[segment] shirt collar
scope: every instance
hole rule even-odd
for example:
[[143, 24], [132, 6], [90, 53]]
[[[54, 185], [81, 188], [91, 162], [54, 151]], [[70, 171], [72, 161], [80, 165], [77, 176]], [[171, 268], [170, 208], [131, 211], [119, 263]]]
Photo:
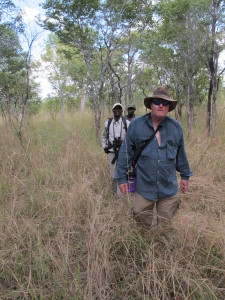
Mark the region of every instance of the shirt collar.
[[119, 123], [119, 125], [122, 121], [122, 117], [119, 117], [121, 118], [117, 121], [115, 121], [114, 117], [113, 119], [114, 123]]
[[[154, 128], [151, 117], [151, 111], [148, 115], [147, 113], [147, 121], [150, 126]], [[167, 115], [164, 120], [159, 124], [159, 127], [164, 127], [166, 124]]]

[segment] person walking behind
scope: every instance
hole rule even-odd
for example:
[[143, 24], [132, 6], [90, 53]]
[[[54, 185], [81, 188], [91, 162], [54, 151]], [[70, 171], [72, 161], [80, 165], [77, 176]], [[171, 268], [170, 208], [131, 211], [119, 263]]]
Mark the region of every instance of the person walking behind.
[[[177, 170], [181, 175], [180, 185], [180, 189], [183, 194], [187, 191], [189, 178], [194, 173], [190, 170], [185, 149], [182, 129], [179, 123], [175, 120], [166, 115], [173, 110], [174, 110], [177, 104], [177, 100], [172, 99], [167, 89], [163, 87], [158, 87], [154, 92], [152, 96], [144, 99], [144, 104], [151, 112], [133, 120], [130, 125], [124, 142], [120, 150], [116, 177], [121, 191], [126, 196], [128, 188], [126, 171], [131, 166], [137, 150], [143, 147], [142, 151], [137, 161], [135, 170], [136, 174], [136, 190], [132, 198], [133, 213], [136, 220], [149, 228], [152, 227], [153, 209], [156, 205], [157, 217], [157, 225], [161, 225], [171, 220], [178, 208], [180, 203], [178, 192], [178, 183], [176, 173]], [[146, 146], [142, 146], [147, 139], [151, 140]]]
[[122, 118], [123, 106], [119, 103], [115, 103], [112, 109], [113, 117], [108, 119], [104, 124], [104, 128], [102, 134], [102, 147], [107, 155], [109, 164], [110, 172], [110, 176], [112, 188], [112, 191], [120, 197], [122, 196], [117, 184], [117, 180], [115, 179], [115, 175], [117, 167], [117, 161], [119, 152], [122, 142], [124, 139], [130, 122], [123, 117]]
[[132, 121], [136, 116], [135, 117], [136, 106], [133, 104], [128, 104], [127, 107], [127, 113], [128, 113], [125, 117], [127, 120]]

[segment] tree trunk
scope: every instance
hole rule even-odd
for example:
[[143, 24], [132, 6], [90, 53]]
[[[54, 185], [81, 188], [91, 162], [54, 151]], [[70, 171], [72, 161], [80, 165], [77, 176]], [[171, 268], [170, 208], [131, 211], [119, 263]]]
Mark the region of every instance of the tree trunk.
[[194, 90], [193, 79], [192, 77], [188, 85], [187, 106], [187, 120], [188, 136], [192, 131], [193, 127], [194, 113]]
[[213, 97], [212, 114], [212, 135], [214, 135], [216, 130], [216, 119], [217, 113], [216, 108], [217, 92], [217, 81], [216, 74], [214, 74], [213, 81]]
[[9, 97], [7, 96], [6, 100], [7, 112], [9, 122], [11, 122], [11, 116], [12, 118], [11, 113], [11, 102]]
[[178, 121], [181, 122], [182, 118], [182, 107], [178, 102], [178, 110], [177, 108], [178, 112]]
[[[176, 108], [178, 108], [175, 110], [175, 114], [176, 120], [177, 118], [180, 123], [182, 119], [182, 105], [180, 101], [179, 100]], [[180, 99], [180, 95], [179, 86], [177, 86], [176, 89], [176, 98], [174, 98], [178, 100]]]
[[207, 128], [208, 134], [210, 134], [211, 128], [211, 100], [213, 87], [211, 78], [210, 81], [208, 95], [207, 110]]
[[[127, 91], [128, 103], [131, 103], [132, 101], [132, 96], [131, 83], [132, 79], [131, 81], [132, 74], [131, 69], [131, 64], [132, 63], [128, 62], [128, 66], [127, 81]], [[127, 105], [127, 103], [125, 103], [125, 108]]]
[[64, 97], [60, 97], [61, 99], [61, 117], [63, 125], [64, 125], [65, 121], [64, 115], [65, 107], [64, 101]]
[[118, 87], [119, 91], [119, 93], [117, 93], [117, 102], [122, 103], [122, 99], [123, 87], [121, 85], [121, 81], [120, 77], [116, 72], [112, 66], [109, 60], [109, 66], [111, 70], [116, 77], [118, 81], [117, 82]]
[[[216, 31], [216, 27], [218, 19], [218, 11], [217, 11], [222, 1], [218, 0], [212, 0], [212, 12], [211, 35], [210, 54], [208, 57], [208, 65], [210, 76], [210, 84], [208, 96], [207, 117], [207, 128], [209, 135], [212, 131], [212, 134], [215, 134], [216, 120], [216, 111], [217, 89], [217, 73], [218, 69], [219, 45], [217, 44]], [[211, 122], [211, 100], [213, 94], [212, 116], [212, 125]]]
[[86, 101], [86, 96], [84, 91], [84, 87], [83, 86], [81, 93], [81, 113], [84, 113]]

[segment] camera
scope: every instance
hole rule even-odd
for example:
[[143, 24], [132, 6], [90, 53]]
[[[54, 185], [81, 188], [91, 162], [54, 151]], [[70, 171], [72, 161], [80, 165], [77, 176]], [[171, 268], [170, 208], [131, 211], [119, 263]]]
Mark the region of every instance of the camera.
[[122, 143], [121, 137], [117, 137], [119, 138], [114, 138], [113, 143], [113, 148], [121, 148], [119, 147], [123, 144]]

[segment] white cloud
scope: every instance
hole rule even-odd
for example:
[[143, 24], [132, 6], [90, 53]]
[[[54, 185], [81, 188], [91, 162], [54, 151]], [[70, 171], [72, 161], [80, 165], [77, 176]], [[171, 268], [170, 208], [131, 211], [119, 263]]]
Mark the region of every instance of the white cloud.
[[24, 13], [23, 16], [24, 22], [29, 23], [35, 21], [36, 16], [41, 12], [36, 8], [35, 8], [27, 7], [27, 6], [23, 8]]
[[35, 80], [39, 83], [40, 83], [40, 95], [42, 98], [43, 99], [47, 97], [48, 95], [53, 96], [55, 93], [51, 86], [51, 85], [48, 80], [47, 77], [39, 77], [39, 78]]
[[225, 64], [225, 50], [221, 52], [219, 58], [219, 65], [224, 66]]
[[[223, 50], [219, 57], [219, 63], [218, 61], [221, 70], [225, 68], [225, 50]], [[225, 71], [223, 74], [223, 79], [222, 77], [223, 82], [223, 86], [225, 86]]]
[[46, 98], [49, 94], [51, 96], [55, 95], [55, 92], [52, 87], [51, 84], [48, 79], [48, 68], [49, 64], [43, 61], [41, 63], [41, 67], [37, 70], [34, 72], [36, 77], [35, 81], [40, 84], [39, 93], [42, 99]]

